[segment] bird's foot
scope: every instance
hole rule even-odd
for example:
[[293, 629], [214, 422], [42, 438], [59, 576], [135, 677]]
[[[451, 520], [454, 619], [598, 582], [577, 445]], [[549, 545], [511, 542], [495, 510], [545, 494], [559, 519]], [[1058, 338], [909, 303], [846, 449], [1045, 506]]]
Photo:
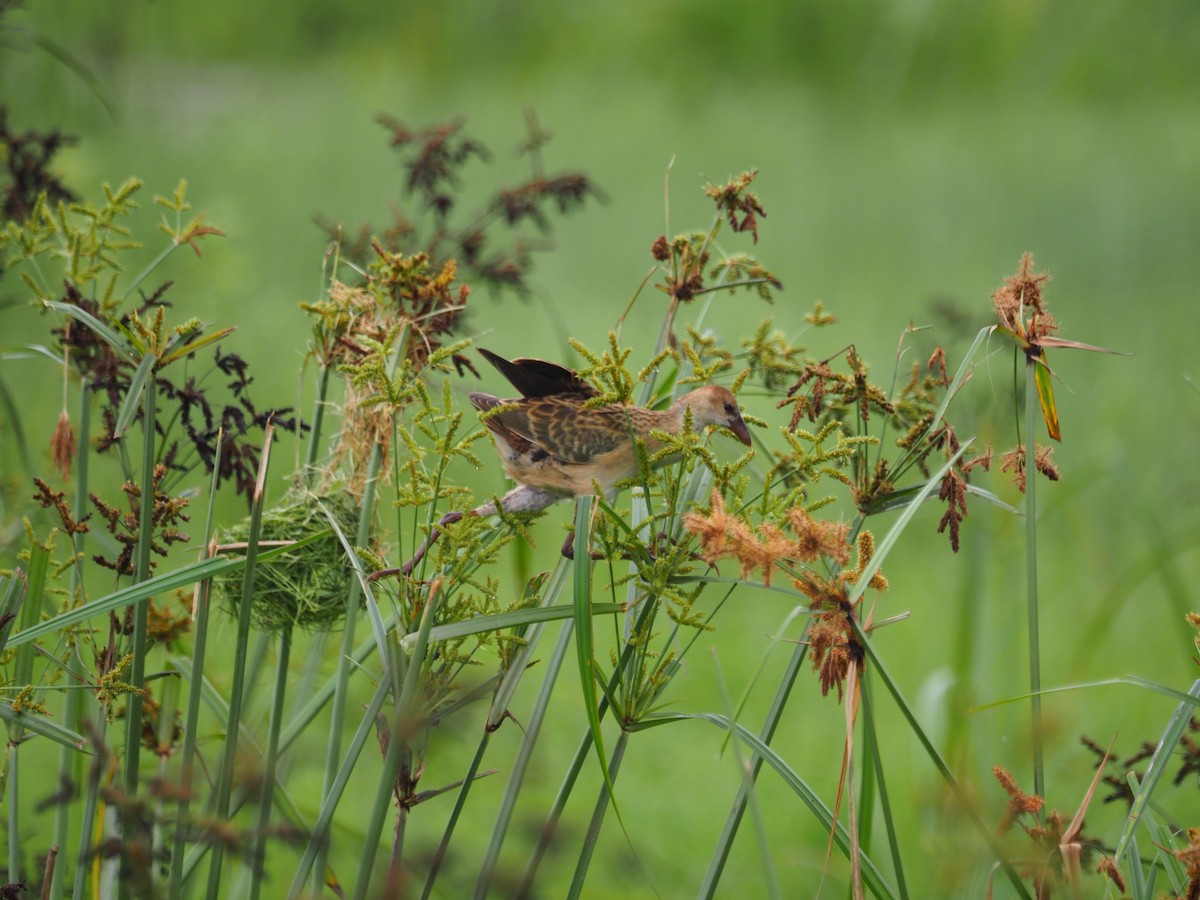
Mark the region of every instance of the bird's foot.
[[[561, 550], [562, 556], [568, 559], [575, 560], [575, 534], [571, 531], [564, 540]], [[599, 560], [607, 558], [604, 554], [598, 551], [589, 551], [589, 558], [593, 560]]]

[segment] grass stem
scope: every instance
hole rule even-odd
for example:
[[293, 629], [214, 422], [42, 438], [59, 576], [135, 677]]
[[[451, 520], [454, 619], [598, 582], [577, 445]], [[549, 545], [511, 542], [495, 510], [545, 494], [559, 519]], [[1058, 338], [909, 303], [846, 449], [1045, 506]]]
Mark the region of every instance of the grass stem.
[[1025, 510], [1027, 616], [1031, 705], [1031, 738], [1033, 753], [1033, 772], [1034, 794], [1045, 798], [1039, 626], [1037, 563], [1036, 448], [1035, 438], [1040, 404], [1036, 390], [1035, 363], [1031, 361], [1026, 365], [1025, 416]]

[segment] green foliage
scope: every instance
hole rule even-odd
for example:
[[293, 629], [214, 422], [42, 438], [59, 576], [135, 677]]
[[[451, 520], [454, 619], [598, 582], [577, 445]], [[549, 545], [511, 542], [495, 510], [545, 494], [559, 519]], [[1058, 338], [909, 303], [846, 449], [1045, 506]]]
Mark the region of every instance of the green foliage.
[[[463, 328], [469, 295], [460, 270], [448, 223], [459, 166], [482, 154], [456, 124], [415, 133], [389, 122], [420, 148], [407, 166], [413, 194], [433, 220], [430, 252], [380, 240], [340, 244], [321, 299], [305, 304], [317, 390], [308, 452], [278, 502], [267, 504], [269, 437], [260, 452], [248, 434], [298, 422], [248, 403], [245, 363], [216, 351], [245, 426], [218, 437], [218, 417], [190, 369], [196, 356], [228, 335], [190, 317], [172, 326], [162, 287], [130, 307], [130, 297], [174, 248], [220, 234], [190, 209], [183, 184], [161, 205], [168, 244], [149, 268], [127, 280], [122, 261], [139, 243], [127, 225], [140, 185], [132, 181], [95, 204], [39, 201], [25, 224], [7, 223], [4, 246], [39, 304], [62, 318], [44, 356], [68, 361], [67, 391], [101, 407], [104, 433], [72, 447], [78, 503], [39, 478], [37, 499], [75, 544], [63, 566], [52, 565], [49, 541], [29, 530], [27, 556], [3, 587], [3, 615], [22, 616], [3, 664], [12, 755], [28, 740], [54, 739], [74, 761], [78, 745], [122, 773], [107, 792], [95, 767], [80, 801], [60, 802], [86, 824], [64, 869], [82, 892], [101, 853], [117, 856], [135, 890], [179, 892], [206, 875], [216, 897], [241, 865], [255, 893], [267, 871], [292, 875], [292, 894], [329, 882], [361, 897], [399, 879], [425, 879], [425, 892], [457, 892], [472, 835], [454, 835], [458, 823], [491, 811], [474, 790], [493, 735], [508, 718], [523, 724], [488, 856], [475, 877], [487, 893], [517, 805], [530, 756], [556, 768], [563, 728], [582, 735], [559, 792], [532, 844], [524, 881], [552, 893], [562, 885], [544, 854], [551, 841], [574, 850], [572, 893], [603, 883], [592, 857], [610, 805], [631, 842], [644, 826], [625, 816], [640, 743], [670, 725], [672, 763], [686, 779], [697, 758], [682, 730], [690, 720], [713, 723], [738, 745], [737, 795], [700, 893], [715, 892], [750, 800], [791, 818], [799, 837], [844, 856], [815, 865], [882, 898], [929, 890], [937, 875], [913, 871], [924, 850], [895, 825], [887, 789], [908, 775], [879, 735], [889, 718], [901, 720], [926, 769], [967, 808], [945, 812], [978, 879], [999, 871], [1018, 897], [1044, 893], [1013, 860], [1023, 851], [995, 839], [991, 804], [934, 740], [888, 664], [921, 660], [922, 623], [877, 615], [894, 596], [924, 589], [882, 575], [903, 560], [905, 535], [944, 531], [959, 549], [969, 501], [1001, 502], [973, 482], [992, 456], [958, 437], [947, 416], [987, 349], [984, 328], [952, 374], [943, 349], [880, 384], [856, 346], [817, 360], [767, 318], [734, 335], [702, 326], [707, 304], [774, 298], [781, 281], [756, 258], [717, 243], [758, 238], [768, 216], [748, 173], [705, 191], [715, 207], [709, 228], [655, 241], [655, 285], [666, 298], [657, 339], [613, 328], [602, 351], [583, 338], [570, 340], [603, 404], [665, 405], [693, 384], [728, 379], [741, 402], [767, 400], [750, 451], [696, 432], [690, 409], [680, 432], [654, 431], [655, 450], [640, 444], [628, 498], [578, 501], [572, 561], [535, 574], [507, 568], [508, 548], [546, 539], [547, 521], [507, 509], [472, 482], [472, 470], [495, 467], [484, 430], [465, 409], [456, 380], [475, 369]], [[694, 703], [680, 680], [701, 665], [700, 651], [736, 631], [761, 597], [784, 597], [792, 610], [738, 703], [676, 714], [668, 707]], [[172, 565], [193, 494], [183, 486], [202, 463], [214, 494], [230, 466], [253, 509], [249, 522], [221, 532], [209, 559], [153, 576], [153, 563]], [[1177, 830], [1146, 814], [1150, 795], [1170, 801], [1158, 758], [1134, 792], [1113, 865], [1136, 868], [1142, 897], [1160, 869], [1182, 891]], [[85, 553], [85, 459], [110, 448], [120, 457], [123, 501], [92, 499], [99, 551]], [[585, 837], [554, 836], [579, 774], [597, 752], [603, 781]], [[203, 635], [187, 635], [150, 606], [150, 595], [192, 586]], [[542, 730], [569, 643], [574, 642], [586, 713], [573, 702]], [[234, 666], [203, 641], [226, 625], [207, 616], [213, 586], [238, 618]], [[1053, 819], [1028, 825], [1054, 866], [1067, 861], [1080, 832]], [[489, 223], [538, 218], [551, 192], [487, 205]], [[805, 740], [825, 746], [815, 769], [775, 740], [780, 724], [802, 723]], [[450, 802], [456, 805], [431, 862], [425, 804]], [[187, 719], [176, 713], [178, 687], [155, 678], [157, 645], [189, 688]], [[250, 647], [252, 626], [278, 648], [271, 691]], [[10, 833], [44, 837], [18, 799], [10, 776]], [[1166, 735], [1182, 747], [1196, 689], [1179, 699]], [[119, 808], [120, 835], [90, 831], [100, 800]], [[153, 801], [145, 779], [154, 763], [179, 801]], [[325, 777], [318, 790], [303, 757], [326, 739]], [[55, 702], [69, 688], [83, 693], [83, 727]], [[1132, 842], [1143, 824], [1163, 851], [1142, 863]], [[1020, 473], [1050, 465], [1029, 450], [1010, 459]], [[96, 598], [97, 567], [110, 568], [120, 587]], [[687, 843], [681, 868], [691, 871], [711, 857]], [[769, 796], [756, 780], [764, 764], [782, 780]], [[562, 630], [549, 659], [538, 641], [550, 624]], [[228, 738], [216, 756], [200, 738], [223, 728]], [[936, 527], [919, 514], [936, 497], [945, 507]], [[793, 653], [785, 672], [766, 664], [781, 645]], [[480, 732], [474, 758], [462, 765], [468, 728]], [[811, 327], [835, 324], [819, 304], [806, 318]], [[1065, 890], [1087, 876], [1076, 868], [1052, 884]], [[339, 623], [343, 643], [334, 654], [324, 633]], [[841, 705], [832, 732], [821, 715], [834, 700]], [[877, 800], [887, 822], [883, 836], [870, 823]], [[777, 882], [764, 836], [764, 880]], [[170, 881], [145, 860], [169, 859]], [[307, 655], [299, 669], [289, 664], [293, 644]], [[843, 765], [828, 767], [829, 746], [841, 749]], [[200, 547], [217, 527], [211, 507]], [[891, 644], [884, 623], [909, 637]], [[810, 661], [816, 685], [799, 679]], [[762, 716], [757, 736], [744, 722]]]

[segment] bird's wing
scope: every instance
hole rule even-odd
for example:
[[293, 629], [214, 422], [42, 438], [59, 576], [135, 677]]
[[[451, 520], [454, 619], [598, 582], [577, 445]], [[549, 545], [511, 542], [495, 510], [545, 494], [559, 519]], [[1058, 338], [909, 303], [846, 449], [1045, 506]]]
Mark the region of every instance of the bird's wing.
[[484, 348], [477, 348], [484, 357], [503, 374], [522, 396], [528, 398], [552, 396], [559, 394], [574, 394], [584, 399], [597, 395], [596, 389], [578, 376], [574, 371], [552, 362], [533, 358], [519, 358], [510, 361]]
[[583, 408], [578, 397], [558, 395], [519, 401], [515, 409], [502, 411], [493, 418], [500, 420], [508, 428], [532, 442], [552, 456], [566, 463], [583, 464], [623, 446], [632, 447], [628, 419], [622, 407]]
[[[496, 437], [505, 442], [517, 456], [528, 456], [537, 450], [536, 444], [513, 426], [514, 417], [519, 424], [521, 419], [512, 415], [517, 409], [510, 409], [498, 414], [487, 416], [482, 422]], [[497, 408], [518, 403], [519, 401], [502, 399], [485, 393], [474, 392], [469, 394], [470, 402], [481, 412], [487, 413]]]

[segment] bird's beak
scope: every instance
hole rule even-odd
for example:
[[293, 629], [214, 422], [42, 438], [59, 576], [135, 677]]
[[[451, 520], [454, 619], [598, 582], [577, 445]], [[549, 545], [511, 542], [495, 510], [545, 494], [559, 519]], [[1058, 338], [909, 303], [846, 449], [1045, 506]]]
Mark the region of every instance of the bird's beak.
[[728, 423], [728, 427], [739, 440], [746, 446], [751, 446], [752, 442], [750, 433], [747, 426], [741, 416], [737, 416], [736, 419]]

